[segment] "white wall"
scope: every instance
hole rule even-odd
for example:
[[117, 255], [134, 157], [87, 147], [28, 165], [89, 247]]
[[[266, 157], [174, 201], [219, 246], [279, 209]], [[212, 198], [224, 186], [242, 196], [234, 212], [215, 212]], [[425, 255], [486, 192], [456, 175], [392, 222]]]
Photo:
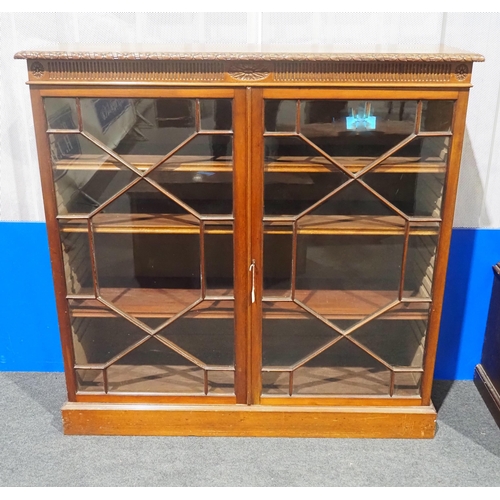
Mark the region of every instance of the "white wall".
[[475, 64], [470, 103], [455, 222], [455, 227], [477, 227], [500, 228], [500, 184], [500, 13], [180, 13], [0, 13], [0, 221], [40, 221], [44, 219], [28, 89], [24, 83], [27, 79], [26, 62], [13, 60], [14, 52], [31, 49], [56, 50], [67, 44], [114, 46], [137, 43], [158, 44], [165, 50], [174, 45], [205, 44], [227, 48], [228, 44], [236, 50], [252, 49], [260, 44], [276, 50], [283, 46], [308, 45], [313, 49], [328, 44], [347, 50], [350, 44], [371, 44], [374, 51], [387, 44], [401, 44], [417, 52], [419, 46], [442, 44], [484, 54], [487, 62]]

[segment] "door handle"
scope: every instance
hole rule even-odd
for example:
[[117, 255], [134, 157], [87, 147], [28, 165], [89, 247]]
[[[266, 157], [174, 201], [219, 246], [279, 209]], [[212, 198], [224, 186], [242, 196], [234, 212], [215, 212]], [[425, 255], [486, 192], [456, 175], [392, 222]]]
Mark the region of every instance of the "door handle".
[[256, 265], [255, 263], [255, 259], [252, 259], [252, 261], [249, 267], [249, 270], [252, 274], [252, 279], [251, 298], [251, 302], [252, 304], [255, 303], [255, 269]]

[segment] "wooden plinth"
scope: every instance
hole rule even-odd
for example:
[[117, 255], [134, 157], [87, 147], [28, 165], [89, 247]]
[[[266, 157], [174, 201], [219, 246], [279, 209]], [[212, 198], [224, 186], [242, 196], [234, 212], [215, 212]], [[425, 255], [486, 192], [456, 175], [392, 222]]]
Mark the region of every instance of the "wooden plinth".
[[65, 434], [108, 435], [159, 435], [182, 436], [313, 437], [403, 438], [433, 438], [435, 433], [436, 412], [433, 406], [403, 407], [290, 407], [230, 405], [211, 405], [201, 406], [76, 403], [66, 403], [62, 409]]

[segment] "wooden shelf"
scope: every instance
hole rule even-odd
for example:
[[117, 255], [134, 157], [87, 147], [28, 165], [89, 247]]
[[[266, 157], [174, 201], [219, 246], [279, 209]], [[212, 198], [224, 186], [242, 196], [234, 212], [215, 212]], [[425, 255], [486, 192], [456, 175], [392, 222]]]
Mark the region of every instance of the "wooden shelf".
[[[365, 318], [397, 299], [397, 291], [351, 290], [347, 291], [333, 290], [296, 290], [296, 297], [308, 307], [329, 319], [352, 320]], [[101, 289], [101, 296], [121, 310], [137, 318], [170, 318], [200, 298], [200, 291], [195, 289], [116, 289]], [[209, 297], [197, 306], [189, 315], [193, 318], [234, 318], [231, 289], [208, 290]], [[285, 302], [280, 297], [265, 297], [263, 319], [307, 319], [312, 317], [293, 302]], [[108, 307], [94, 299], [82, 299], [70, 306], [74, 317], [113, 317], [116, 315]], [[401, 319], [412, 320], [427, 319], [429, 304], [416, 302], [384, 314], [384, 319]], [[217, 300], [209, 299], [217, 296]]]
[[[326, 173], [340, 170], [322, 156], [316, 157], [281, 157], [265, 161], [265, 171], [272, 173]], [[390, 157], [371, 171], [375, 173], [445, 173], [447, 164], [439, 158], [427, 158], [425, 162], [420, 162], [418, 157]], [[215, 161], [211, 157], [175, 156], [175, 160], [170, 160], [158, 167], [159, 171], [186, 172], [233, 172], [233, 163], [229, 157], [225, 162], [219, 158]], [[57, 170], [73, 170], [108, 171], [129, 170], [124, 165], [111, 157], [105, 159], [91, 155], [80, 155], [72, 159], [59, 161], [53, 166]], [[123, 159], [141, 171], [145, 171], [160, 161], [162, 156], [121, 155]], [[332, 158], [354, 173], [361, 170], [376, 159], [372, 157], [334, 157]]]
[[[105, 214], [99, 213], [93, 219], [95, 233], [147, 233], [170, 234], [200, 234], [200, 223], [193, 215], [141, 214]], [[405, 228], [405, 220], [398, 216], [305, 216], [301, 218], [297, 230], [298, 234], [319, 235], [393, 235], [404, 234]], [[437, 235], [439, 231], [439, 222], [419, 222], [411, 224], [410, 234], [423, 236], [432, 235]], [[265, 222], [264, 234], [292, 234], [292, 226], [290, 222], [275, 221]], [[209, 221], [205, 230], [206, 234], [232, 234], [231, 221]], [[65, 222], [60, 231], [65, 233], [72, 232], [81, 233], [87, 231], [87, 224], [85, 219], [72, 219]]]

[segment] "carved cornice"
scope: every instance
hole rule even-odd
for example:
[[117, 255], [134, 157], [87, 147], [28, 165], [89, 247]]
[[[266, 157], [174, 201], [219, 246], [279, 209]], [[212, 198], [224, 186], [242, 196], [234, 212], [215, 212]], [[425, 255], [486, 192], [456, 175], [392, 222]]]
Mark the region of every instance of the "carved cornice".
[[22, 51], [15, 54], [15, 59], [58, 60], [147, 60], [170, 61], [293, 61], [297, 62], [306, 61], [387, 62], [484, 62], [484, 56], [472, 53], [274, 53], [256, 52], [252, 53], [224, 52], [83, 52], [61, 51]]

